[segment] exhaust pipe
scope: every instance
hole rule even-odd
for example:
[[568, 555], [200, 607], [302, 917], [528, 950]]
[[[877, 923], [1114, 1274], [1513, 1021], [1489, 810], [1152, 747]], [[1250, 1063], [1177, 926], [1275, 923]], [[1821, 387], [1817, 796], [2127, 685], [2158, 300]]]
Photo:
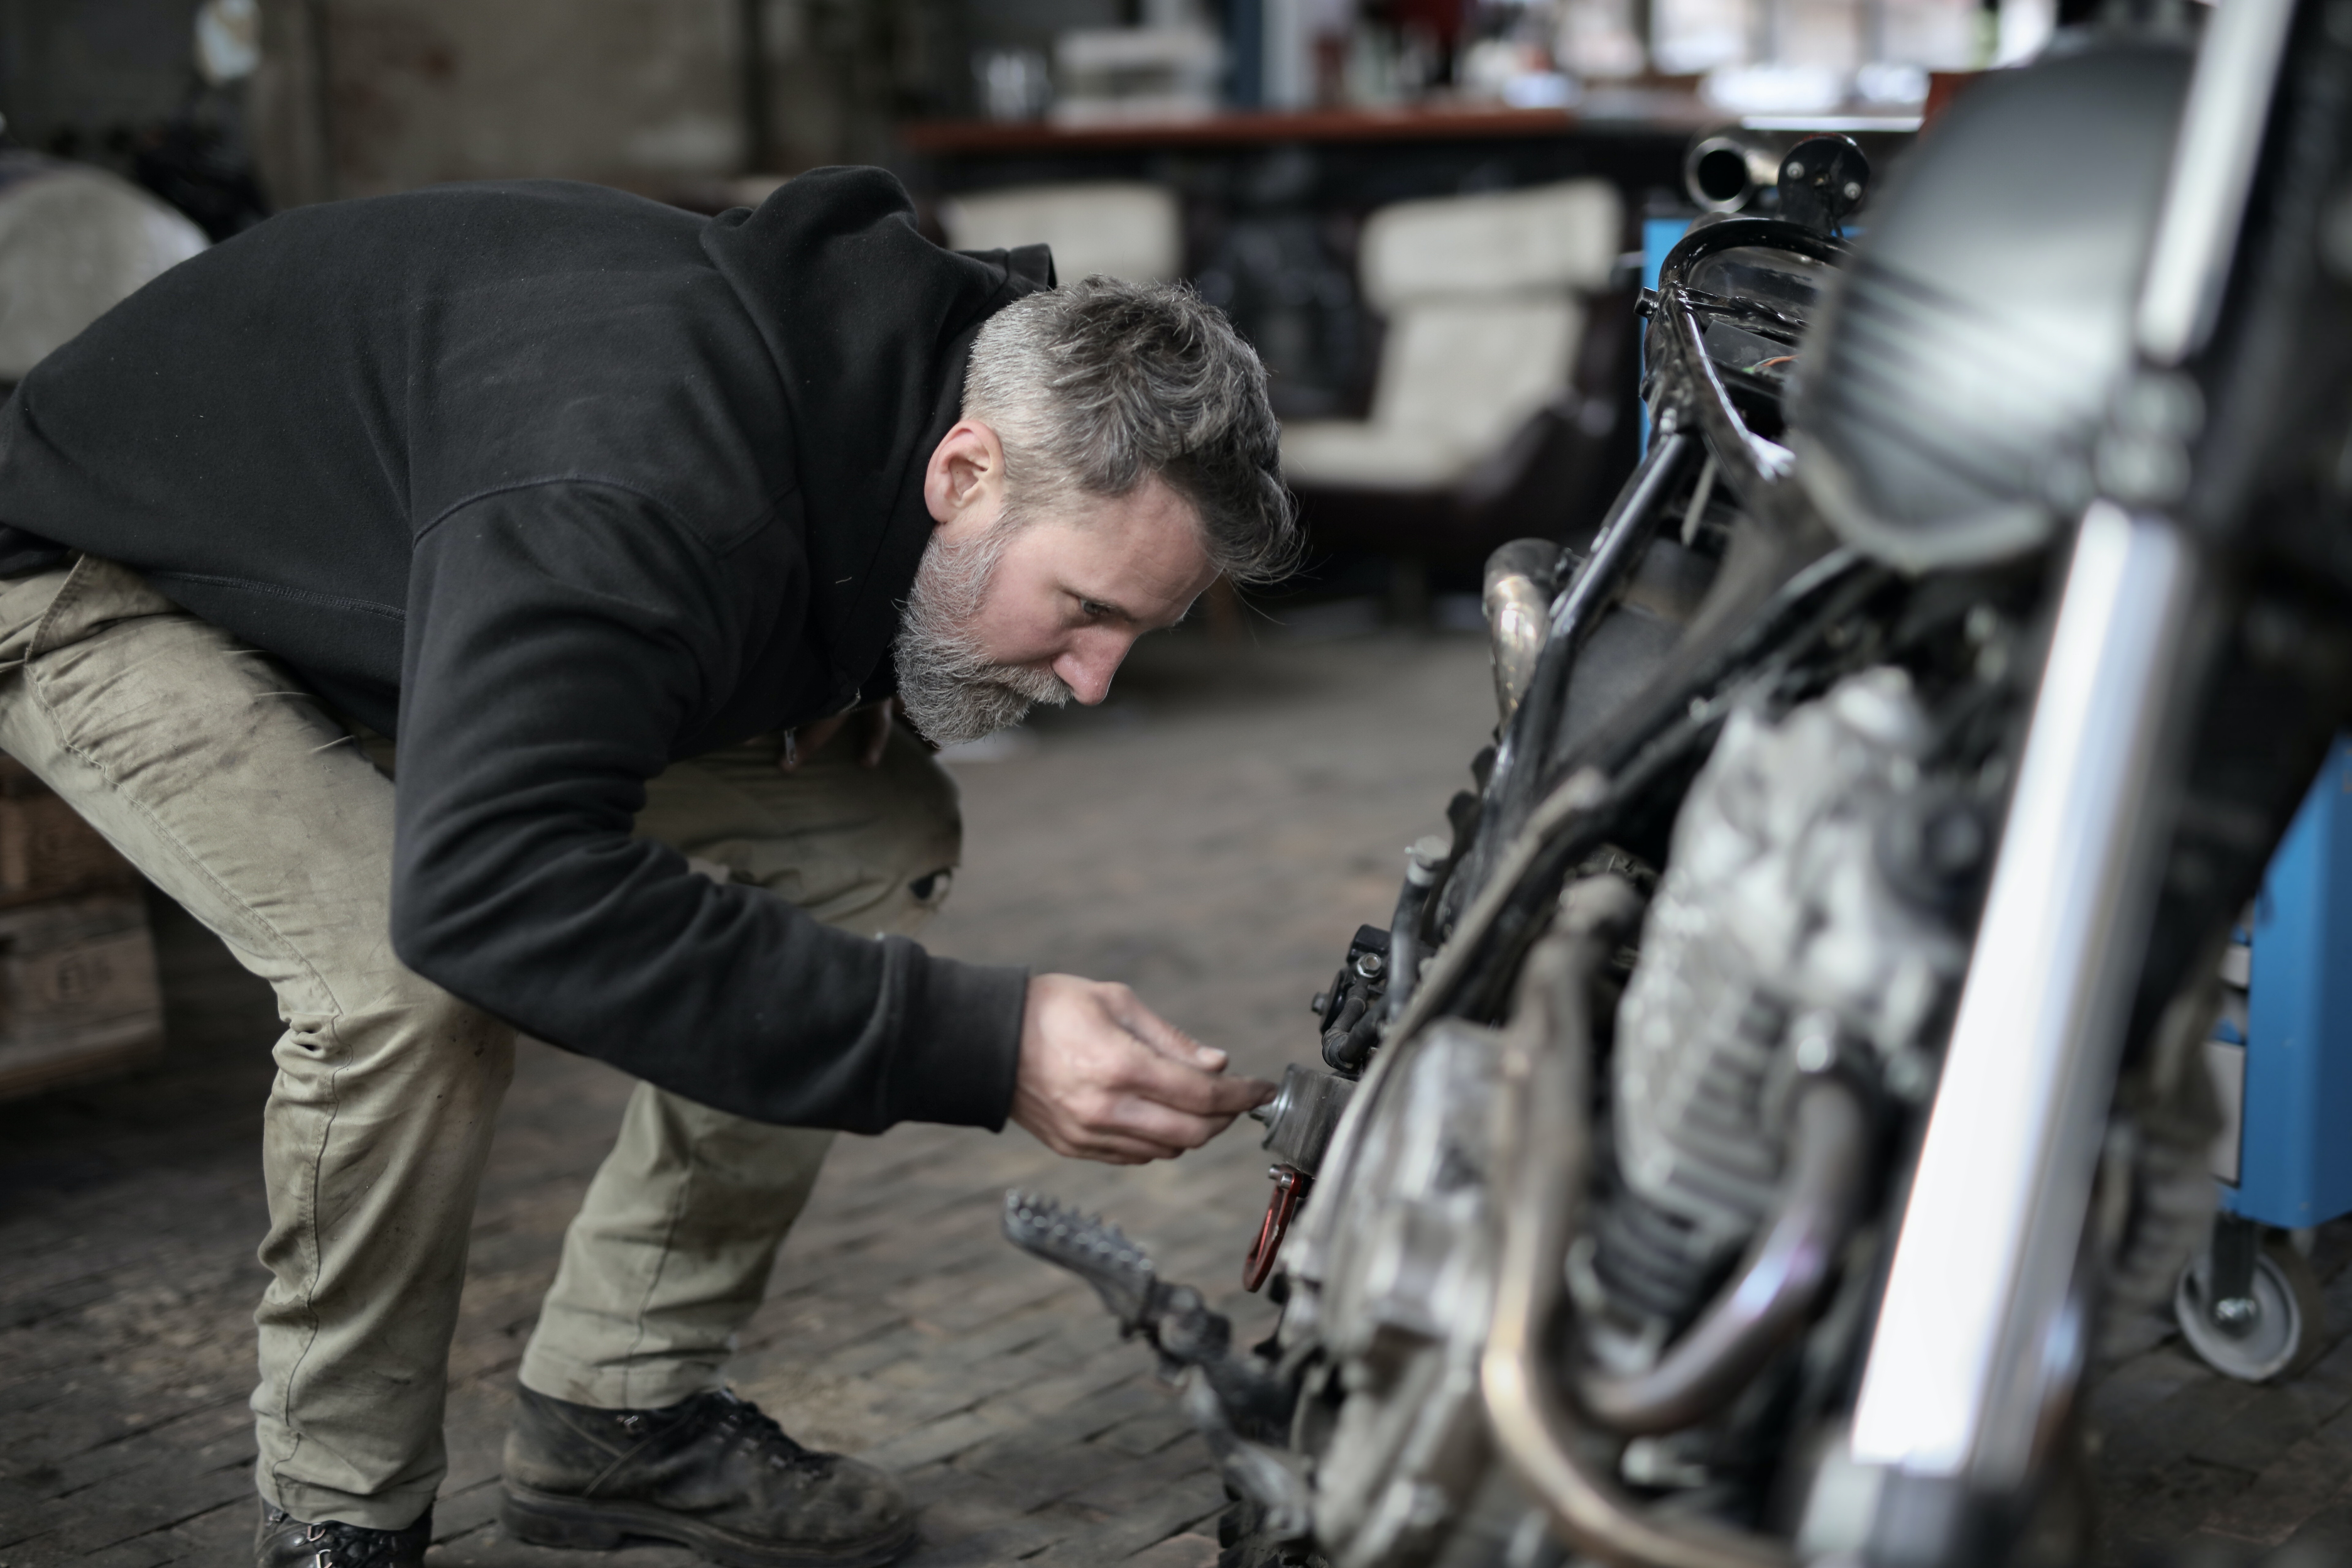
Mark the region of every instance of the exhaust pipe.
[[1564, 1288], [1563, 1262], [1590, 1164], [1591, 981], [1639, 910], [1633, 889], [1613, 878], [1580, 883], [1565, 896], [1559, 925], [1529, 953], [1501, 1066], [1508, 1090], [1498, 1098], [1510, 1112], [1499, 1150], [1510, 1176], [1504, 1209], [1503, 1256], [1490, 1333], [1481, 1363], [1482, 1389], [1499, 1451], [1566, 1540], [1580, 1552], [1619, 1568], [1796, 1568], [1793, 1553], [1782, 1542], [1700, 1521], [1653, 1514], [1626, 1495], [1590, 1455], [1585, 1425], [1567, 1396], [1547, 1353]]
[[1798, 1103], [1789, 1173], [1776, 1214], [1759, 1236], [1738, 1274], [1653, 1367], [1636, 1373], [1611, 1374], [1587, 1368], [1576, 1384], [1581, 1405], [1604, 1426], [1625, 1435], [1661, 1434], [1682, 1429], [1715, 1413], [1740, 1392], [1777, 1351], [1802, 1331], [1855, 1220], [1872, 1147], [1865, 1110], [1852, 1085], [1825, 1074], [1808, 1082]]
[[1496, 700], [1502, 723], [1507, 727], [1534, 678], [1538, 662], [1549, 632], [1549, 606], [1556, 591], [1561, 547], [1552, 542], [1532, 538], [1511, 541], [1496, 549], [1486, 563], [1483, 601], [1490, 633]]

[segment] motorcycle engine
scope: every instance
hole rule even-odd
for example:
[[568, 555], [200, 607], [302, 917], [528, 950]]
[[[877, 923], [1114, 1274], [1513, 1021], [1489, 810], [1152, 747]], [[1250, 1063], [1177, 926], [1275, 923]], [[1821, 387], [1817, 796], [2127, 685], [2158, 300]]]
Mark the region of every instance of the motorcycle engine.
[[[1903, 671], [1883, 667], [1855, 676], [1775, 720], [1749, 711], [1732, 718], [1685, 799], [1616, 1027], [1611, 1124], [1622, 1175], [1600, 1199], [1578, 1296], [1591, 1355], [1619, 1367], [1653, 1356], [1701, 1306], [1774, 1202], [1783, 1156], [1784, 1116], [1806, 1050], [1860, 1053], [1873, 1075], [1924, 1097], [1933, 1075], [1916, 1046], [1967, 958], [1939, 900], [1982, 857], [1981, 824], [1922, 771], [1930, 725]], [[1337, 1568], [1413, 1568], [1432, 1561], [1482, 1561], [1464, 1539], [1497, 1529], [1477, 1365], [1491, 1313], [1499, 1222], [1494, 1165], [1501, 1033], [1449, 1018], [1399, 1047], [1334, 1148], [1326, 1192], [1285, 1257], [1290, 1293], [1282, 1336], [1286, 1353], [1315, 1344], [1325, 1352], [1303, 1392], [1292, 1445], [1310, 1457], [1316, 1539]]]
[[[1328, 1413], [1328, 1425], [1316, 1436], [1316, 1535], [1339, 1568], [1404, 1568], [1428, 1560], [1469, 1501], [1485, 1468], [1484, 1417], [1477, 1369], [1489, 1318], [1496, 1254], [1493, 1121], [1501, 1043], [1497, 1030], [1446, 1019], [1433, 1026], [1396, 1065], [1396, 1079], [1362, 1131], [1343, 1198], [1320, 1231], [1329, 1248], [1319, 1301], [1325, 1384], [1301, 1406]], [[1308, 1321], [1296, 1310], [1286, 1318], [1286, 1330]]]
[[1968, 805], [1922, 774], [1931, 727], [1906, 673], [1886, 666], [1854, 675], [1774, 722], [1748, 710], [1732, 716], [1678, 815], [1668, 868], [1645, 919], [1641, 959], [1619, 1008], [1611, 1112], [1618, 1186], [1601, 1205], [1579, 1292], [1589, 1354], [1613, 1372], [1643, 1369], [1706, 1302], [1775, 1203], [1790, 1095], [1801, 1075], [1844, 1054], [1899, 1094], [1924, 1095], [1933, 1074], [1916, 1043], [1965, 966], [1968, 949], [1947, 918], [1951, 891], [1981, 860], [1986, 833]]

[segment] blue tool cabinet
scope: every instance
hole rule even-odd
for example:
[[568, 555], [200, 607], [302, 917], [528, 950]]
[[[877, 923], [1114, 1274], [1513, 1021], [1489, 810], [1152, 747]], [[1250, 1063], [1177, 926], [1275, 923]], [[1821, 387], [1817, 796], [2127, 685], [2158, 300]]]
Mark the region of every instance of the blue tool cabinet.
[[2175, 1319], [2192, 1351], [2220, 1372], [2251, 1383], [2292, 1375], [2314, 1359], [2325, 1343], [2325, 1302], [2306, 1254], [2291, 1237], [2352, 1210], [2352, 741], [2338, 736], [2266, 870], [2259, 894], [2232, 935], [2222, 966], [2223, 1001], [2205, 1050], [2225, 1119], [2211, 1161], [2221, 1201], [2209, 1248], [2187, 1269], [2175, 1294]]
[[2352, 739], [2338, 737], [2265, 873], [2246, 936], [2243, 1016], [2226, 1007], [2209, 1051], [2235, 1138], [2226, 1133], [2215, 1157], [2223, 1208], [2242, 1217], [2284, 1229], [2305, 1229], [2352, 1211]]

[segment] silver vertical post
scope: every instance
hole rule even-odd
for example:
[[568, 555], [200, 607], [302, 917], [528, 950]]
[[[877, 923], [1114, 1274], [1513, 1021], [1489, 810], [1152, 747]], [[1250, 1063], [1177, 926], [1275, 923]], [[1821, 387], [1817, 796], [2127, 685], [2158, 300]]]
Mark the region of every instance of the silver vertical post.
[[2150, 852], [2168, 831], [2171, 804], [2159, 788], [2178, 681], [2200, 595], [2192, 546], [2175, 526], [2099, 502], [2079, 530], [2002, 840], [1854, 1415], [1851, 1454], [1858, 1463], [1990, 1490], [2014, 1487], [2025, 1475], [2047, 1388], [2045, 1348], [2066, 1333], [2066, 1304], [2128, 1003], [2145, 945], [2154, 889]]

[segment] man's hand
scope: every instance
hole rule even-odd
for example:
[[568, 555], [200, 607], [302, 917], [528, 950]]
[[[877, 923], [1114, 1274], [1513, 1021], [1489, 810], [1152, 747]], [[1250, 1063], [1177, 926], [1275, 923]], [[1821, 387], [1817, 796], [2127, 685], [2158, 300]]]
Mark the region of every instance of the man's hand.
[[1208, 1142], [1242, 1112], [1270, 1099], [1276, 1086], [1259, 1079], [1225, 1078], [1226, 1054], [1195, 1042], [1146, 1008], [1128, 987], [1065, 974], [1044, 974], [1029, 981], [1013, 1119], [1057, 1153], [1123, 1165], [1175, 1156]]

